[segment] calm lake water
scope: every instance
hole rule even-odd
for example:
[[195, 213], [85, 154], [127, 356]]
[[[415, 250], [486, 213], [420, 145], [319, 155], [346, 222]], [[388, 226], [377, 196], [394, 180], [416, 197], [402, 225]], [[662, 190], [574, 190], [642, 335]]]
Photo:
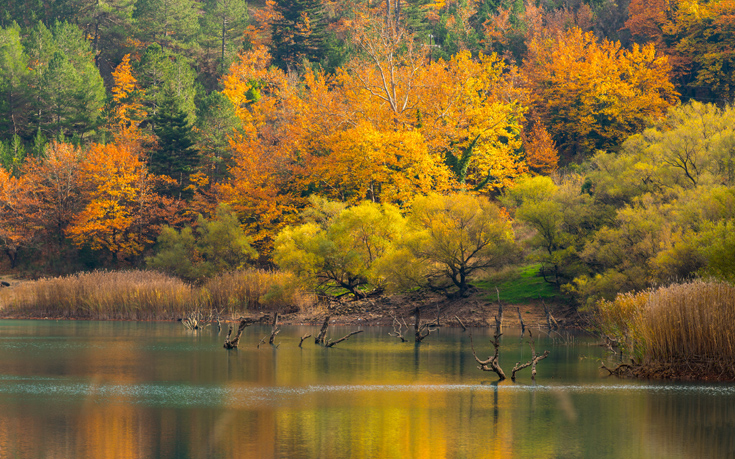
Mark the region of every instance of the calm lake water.
[[[298, 349], [299, 335], [318, 332], [318, 327], [284, 327], [277, 340], [279, 347], [255, 346], [270, 328], [248, 327], [237, 352], [222, 349], [223, 336], [210, 329], [193, 334], [177, 323], [0, 321], [0, 458], [486, 458], [735, 458], [735, 385], [628, 381], [604, 376], [598, 367], [607, 354], [589, 338], [559, 339], [537, 338], [537, 351], [550, 350], [551, 356], [539, 364], [536, 384], [530, 380], [530, 368], [519, 373], [517, 382], [495, 383], [496, 375], [477, 370], [467, 333], [447, 328], [429, 336], [421, 345], [397, 342], [382, 328], [370, 328], [331, 349], [317, 347], [311, 338]], [[502, 338], [501, 363], [508, 376], [515, 361], [528, 359], [530, 352], [527, 342], [511, 330]], [[492, 351], [487, 330], [475, 330], [475, 346], [483, 359]], [[353, 328], [334, 327], [329, 336], [339, 338]]]

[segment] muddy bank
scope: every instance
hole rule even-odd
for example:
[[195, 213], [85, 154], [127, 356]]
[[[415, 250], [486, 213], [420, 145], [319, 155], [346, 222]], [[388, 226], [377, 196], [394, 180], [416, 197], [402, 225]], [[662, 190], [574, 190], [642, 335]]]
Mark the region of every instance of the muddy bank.
[[[419, 306], [423, 320], [435, 320], [438, 316], [442, 326], [461, 327], [459, 320], [467, 327], [487, 327], [495, 324], [495, 317], [498, 313], [498, 302], [486, 299], [488, 293], [476, 292], [467, 298], [449, 299], [443, 296], [426, 292], [385, 296], [359, 300], [323, 301], [315, 307], [308, 310], [281, 314], [281, 324], [305, 324], [316, 325], [321, 324], [325, 316], [329, 315], [334, 325], [391, 326], [395, 318], [412, 324], [414, 309]], [[547, 319], [543, 303], [533, 302], [528, 304], [518, 305], [503, 305], [503, 326], [520, 328], [519, 312], [526, 327], [546, 326]], [[547, 303], [549, 309], [561, 328], [580, 328], [586, 326], [586, 320], [572, 307], [562, 303]]]

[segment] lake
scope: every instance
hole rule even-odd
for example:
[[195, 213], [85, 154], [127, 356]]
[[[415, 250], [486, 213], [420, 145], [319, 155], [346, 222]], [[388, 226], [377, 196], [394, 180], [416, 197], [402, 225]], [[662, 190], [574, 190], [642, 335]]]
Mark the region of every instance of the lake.
[[[186, 331], [180, 323], [25, 321], [0, 321], [0, 458], [495, 458], [735, 458], [735, 384], [633, 381], [607, 377], [598, 367], [609, 355], [592, 337], [537, 333], [536, 351], [550, 350], [550, 357], [539, 363], [536, 381], [531, 381], [530, 368], [520, 372], [515, 383], [509, 380], [497, 383], [495, 373], [481, 372], [473, 358], [468, 334], [460, 329], [440, 329], [419, 345], [398, 342], [385, 328], [370, 328], [330, 349], [315, 346], [312, 337], [298, 347], [300, 335], [318, 332], [319, 326], [284, 326], [276, 341], [278, 348], [257, 343], [270, 333], [270, 327], [248, 327], [236, 351], [222, 349], [225, 331], [218, 335], [216, 328], [197, 332]], [[500, 362], [508, 377], [515, 362], [530, 358], [527, 338], [510, 329], [502, 338]], [[483, 360], [492, 352], [489, 330], [473, 330], [475, 347]], [[329, 334], [334, 340], [355, 328], [334, 327]]]

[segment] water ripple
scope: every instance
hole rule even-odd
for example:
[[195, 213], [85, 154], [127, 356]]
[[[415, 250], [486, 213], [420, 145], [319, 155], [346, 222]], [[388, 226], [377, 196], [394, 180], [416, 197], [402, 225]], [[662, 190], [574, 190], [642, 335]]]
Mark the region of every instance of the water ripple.
[[0, 396], [22, 396], [25, 401], [29, 396], [39, 398], [51, 397], [58, 401], [70, 398], [87, 398], [96, 402], [113, 402], [136, 403], [173, 406], [217, 406], [288, 402], [318, 395], [336, 396], [358, 393], [404, 393], [408, 394], [431, 393], [492, 393], [496, 391], [510, 393], [536, 392], [582, 394], [610, 394], [647, 392], [657, 394], [679, 394], [735, 397], [735, 386], [712, 384], [610, 384], [552, 385], [545, 384], [527, 385], [509, 383], [495, 384], [450, 384], [414, 385], [408, 384], [386, 385], [321, 385], [264, 387], [260, 386], [200, 386], [171, 383], [125, 384], [98, 383], [87, 381], [74, 381], [64, 378], [8, 376], [0, 375]]

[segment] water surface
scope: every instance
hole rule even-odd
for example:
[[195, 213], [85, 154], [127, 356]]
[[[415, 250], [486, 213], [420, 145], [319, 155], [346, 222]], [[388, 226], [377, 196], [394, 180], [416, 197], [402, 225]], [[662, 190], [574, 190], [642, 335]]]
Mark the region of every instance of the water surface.
[[[210, 329], [194, 334], [176, 323], [0, 321], [0, 458], [429, 458], [531, 457], [536, 458], [735, 458], [735, 385], [632, 381], [605, 377], [598, 365], [609, 356], [588, 337], [538, 336], [537, 351], [550, 350], [551, 356], [539, 364], [536, 382], [531, 381], [529, 368], [520, 373], [517, 381], [496, 382], [495, 374], [477, 370], [467, 333], [444, 328], [417, 346], [388, 336], [388, 329], [370, 328], [331, 349], [317, 347], [311, 338], [298, 348], [300, 335], [318, 332], [318, 327], [284, 327], [277, 339], [278, 347], [255, 345], [271, 331], [265, 327], [248, 327], [237, 352], [222, 349], [224, 335]], [[502, 338], [501, 363], [508, 376], [514, 363], [531, 357], [527, 340], [510, 331]], [[492, 351], [486, 330], [474, 330], [475, 347], [483, 359]], [[335, 339], [348, 333], [352, 328], [335, 327], [330, 335]]]

